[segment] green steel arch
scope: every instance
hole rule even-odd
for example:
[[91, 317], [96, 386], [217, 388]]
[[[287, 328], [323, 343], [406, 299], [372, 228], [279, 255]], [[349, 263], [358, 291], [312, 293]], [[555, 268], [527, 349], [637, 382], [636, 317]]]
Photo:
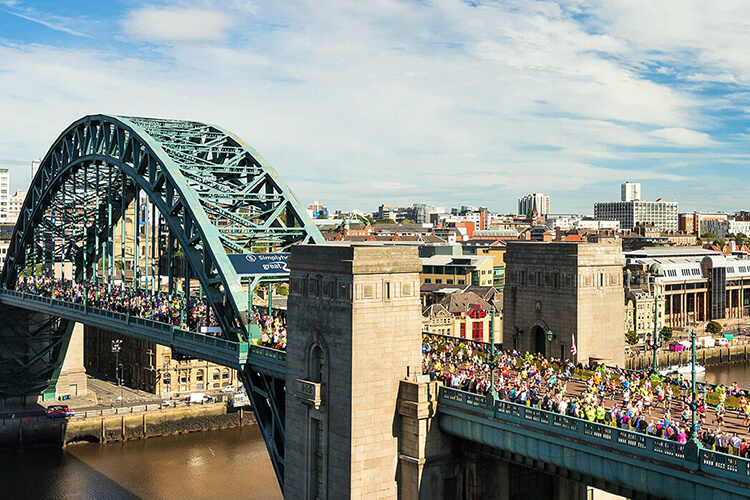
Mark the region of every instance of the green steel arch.
[[[156, 273], [147, 252], [165, 248], [170, 292], [172, 288], [172, 265], [179, 250], [184, 260], [183, 292], [189, 297], [192, 280], [198, 280], [201, 295], [215, 313], [223, 339], [239, 347], [251, 337], [249, 299], [258, 277], [239, 276], [230, 262], [229, 254], [285, 251], [296, 243], [323, 243], [322, 235], [277, 172], [254, 150], [235, 135], [219, 127], [198, 122], [101, 115], [91, 115], [74, 122], [53, 143], [35, 175], [15, 226], [0, 279], [3, 294], [0, 314], [0, 395], [36, 395], [58, 377], [74, 323], [72, 315], [56, 317], [53, 301], [39, 310], [39, 300], [12, 291], [21, 274], [61, 275], [79, 282], [115, 281], [115, 227], [120, 223], [121, 269], [125, 269], [126, 239], [125, 222], [132, 223], [132, 282], [140, 287], [140, 237], [146, 241], [146, 289], [150, 272]], [[284, 378], [277, 371], [265, 372], [248, 361], [247, 352], [236, 359], [278, 478], [283, 489], [284, 410]], [[142, 202], [153, 214], [152, 224], [141, 230]], [[259, 353], [275, 367], [283, 352]], [[165, 226], [165, 241], [157, 241], [154, 221]], [[159, 289], [163, 280], [159, 269]]]
[[[121, 206], [126, 208], [140, 191], [157, 207], [184, 255], [194, 277], [198, 279], [209, 303], [216, 313], [226, 338], [241, 341], [245, 331], [248, 297], [226, 253], [285, 251], [295, 243], [323, 242], [322, 236], [287, 185], [260, 155], [236, 136], [218, 127], [197, 122], [100, 115], [92, 115], [76, 121], [61, 134], [45, 157], [33, 181], [12, 236], [1, 279], [4, 286], [13, 286], [21, 270], [30, 265], [29, 258], [50, 252], [38, 243], [39, 232], [50, 231], [62, 243], [61, 260], [74, 259], [76, 276], [91, 278], [94, 273], [93, 265], [101, 258], [102, 244], [112, 244], [112, 228], [122, 216]], [[66, 182], [77, 176], [83, 177], [65, 192]], [[99, 201], [109, 199], [109, 207]]]

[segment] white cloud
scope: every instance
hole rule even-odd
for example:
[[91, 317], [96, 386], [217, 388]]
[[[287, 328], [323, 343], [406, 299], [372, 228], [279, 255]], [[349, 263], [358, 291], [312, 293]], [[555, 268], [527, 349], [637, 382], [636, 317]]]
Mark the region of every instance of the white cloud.
[[708, 134], [683, 128], [662, 128], [651, 132], [650, 135], [662, 141], [667, 145], [671, 146], [693, 148], [714, 147], [720, 145], [712, 140]]
[[220, 11], [203, 9], [192, 9], [176, 7], [146, 7], [129, 12], [123, 21], [123, 28], [126, 34], [136, 40], [154, 42], [213, 41], [225, 38], [229, 29], [236, 24], [229, 14]]
[[[389, 0], [374, 2], [304, 2], [224, 3], [205, 1], [197, 7], [148, 7], [129, 12], [121, 26], [130, 39], [145, 43], [127, 46], [128, 56], [95, 48], [67, 49], [39, 45], [17, 46], [0, 43], [0, 104], [8, 118], [0, 123], [0, 158], [39, 157], [64, 127], [80, 116], [94, 112], [193, 119], [225, 126], [254, 146], [275, 166], [304, 203], [316, 198], [334, 208], [423, 201], [444, 204], [471, 203], [509, 211], [522, 191], [534, 190], [550, 194], [606, 190], [615, 194], [622, 179], [672, 183], [675, 189], [695, 176], [683, 172], [702, 161], [722, 162], [738, 151], [710, 157], [697, 148], [731, 147], [709, 129], [717, 122], [705, 116], [706, 97], [691, 93], [687, 76], [743, 75], [731, 63], [719, 72], [714, 62], [704, 68], [697, 58], [688, 73], [673, 64], [684, 50], [694, 51], [697, 40], [679, 42], [691, 33], [684, 28], [659, 45], [664, 52], [658, 57], [625, 29], [634, 10], [621, 3], [600, 12], [587, 5], [516, 0], [473, 7], [456, 0], [412, 3]], [[555, 202], [559, 210], [591, 211], [592, 199], [578, 197]], [[689, 88], [649, 80], [642, 75], [646, 64]], [[604, 29], [570, 17], [571, 9], [589, 12]], [[657, 43], [665, 37], [650, 31], [642, 36]], [[149, 42], [154, 42], [159, 59], [155, 62]], [[733, 94], [722, 105], [732, 107]], [[625, 21], [615, 17], [622, 8]]]

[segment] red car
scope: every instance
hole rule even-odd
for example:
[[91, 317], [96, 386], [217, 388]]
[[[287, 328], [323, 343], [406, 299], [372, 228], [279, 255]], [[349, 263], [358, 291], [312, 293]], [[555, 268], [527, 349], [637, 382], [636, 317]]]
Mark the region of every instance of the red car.
[[46, 412], [46, 416], [53, 419], [56, 418], [66, 418], [71, 417], [75, 415], [75, 411], [71, 409], [66, 405], [54, 405], [48, 407]]

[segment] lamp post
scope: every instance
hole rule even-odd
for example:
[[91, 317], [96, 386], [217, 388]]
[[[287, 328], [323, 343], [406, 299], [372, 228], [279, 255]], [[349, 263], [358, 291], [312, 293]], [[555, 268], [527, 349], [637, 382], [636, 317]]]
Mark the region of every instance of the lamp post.
[[685, 446], [685, 458], [691, 462], [698, 463], [700, 452], [702, 445], [697, 436], [696, 427], [696, 414], [698, 407], [696, 388], [696, 373], [695, 369], [696, 361], [695, 342], [696, 336], [695, 329], [692, 329], [691, 334], [691, 400], [690, 406], [691, 412], [691, 420], [690, 437]]
[[490, 331], [490, 359], [489, 363], [490, 371], [490, 389], [488, 403], [492, 404], [494, 409], [494, 403], [499, 400], [495, 385], [495, 370], [497, 367], [495, 352], [494, 332], [495, 322], [494, 324], [495, 312], [495, 308], [493, 304], [491, 308]]
[[656, 280], [656, 278], [662, 275], [656, 268], [652, 273], [652, 280], [654, 300], [653, 327], [653, 341], [652, 345], [653, 353], [653, 364], [652, 368], [654, 372], [658, 374], [658, 367], [657, 350], [663, 345], [660, 341], [662, 338], [661, 334], [657, 331], [658, 299]]
[[120, 401], [122, 407], [122, 388], [120, 376], [120, 372], [119, 353], [121, 350], [122, 339], [116, 339], [111, 341], [111, 350], [116, 356], [116, 378], [118, 387], [120, 387]]

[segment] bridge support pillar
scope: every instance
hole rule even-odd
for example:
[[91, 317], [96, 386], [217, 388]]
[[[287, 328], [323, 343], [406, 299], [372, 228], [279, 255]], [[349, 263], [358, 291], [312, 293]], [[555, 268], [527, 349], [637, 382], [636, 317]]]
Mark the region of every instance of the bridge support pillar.
[[421, 373], [421, 309], [419, 297], [419, 274], [422, 267], [415, 247], [315, 246], [294, 246], [288, 264], [291, 270], [288, 306], [288, 331], [286, 376], [285, 467], [284, 495], [288, 498], [310, 499], [365, 498], [394, 499], [398, 496], [399, 448], [399, 415], [397, 405], [400, 383], [408, 371]]
[[452, 438], [439, 430], [436, 415], [438, 391], [442, 384], [438, 382], [419, 382], [402, 380], [400, 384], [398, 410], [401, 417], [399, 433], [399, 499], [404, 500], [444, 500], [460, 498], [461, 481], [457, 455], [453, 453]]

